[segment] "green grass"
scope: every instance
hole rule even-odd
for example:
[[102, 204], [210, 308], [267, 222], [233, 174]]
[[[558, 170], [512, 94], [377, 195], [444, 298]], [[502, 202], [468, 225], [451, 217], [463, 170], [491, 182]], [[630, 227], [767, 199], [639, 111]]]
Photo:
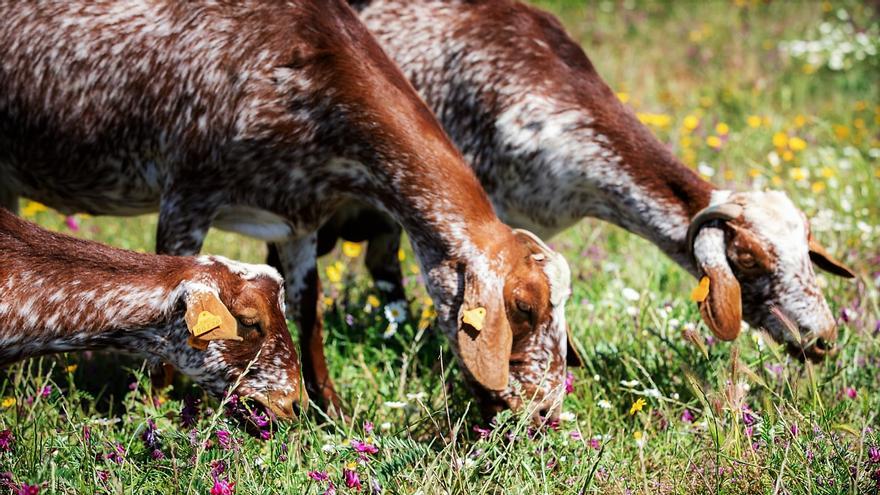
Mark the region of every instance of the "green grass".
[[[308, 478], [308, 471], [326, 471], [341, 493], [349, 493], [341, 471], [351, 461], [365, 486], [373, 479], [387, 493], [776, 493], [877, 493], [880, 465], [868, 452], [880, 445], [880, 366], [878, 288], [880, 281], [880, 140], [879, 57], [874, 57], [839, 72], [784, 54], [780, 41], [816, 38], [822, 21], [843, 25], [837, 10], [844, 9], [859, 30], [878, 23], [877, 14], [856, 3], [782, 2], [588, 2], [545, 0], [539, 4], [554, 11], [583, 44], [602, 75], [640, 113], [686, 162], [711, 176], [715, 183], [737, 189], [784, 188], [812, 219], [818, 238], [858, 270], [856, 283], [820, 275], [834, 313], [842, 314], [839, 356], [818, 366], [794, 362], [765, 336], [750, 330], [732, 344], [705, 343], [707, 354], [682, 337], [682, 327], [694, 325], [701, 336], [709, 335], [688, 295], [695, 282], [647, 242], [607, 224], [587, 220], [552, 241], [571, 263], [575, 285], [567, 316], [584, 351], [586, 367], [574, 371], [574, 389], [563, 405], [571, 418], [554, 430], [530, 433], [523, 419], [506, 414], [484, 440], [472, 428], [479, 423], [445, 343], [432, 330], [419, 331], [425, 301], [410, 256], [404, 262], [415, 300], [410, 321], [389, 341], [379, 337], [387, 325], [380, 309], [363, 309], [373, 290], [359, 260], [336, 253], [321, 264], [341, 262], [343, 282], [326, 285], [327, 354], [339, 391], [353, 413], [349, 422], [329, 421], [311, 410], [298, 422], [280, 425], [267, 442], [252, 438], [218, 413], [219, 405], [192, 387], [155, 391], [135, 361], [108, 357], [56, 356], [9, 366], [0, 378], [0, 430], [12, 430], [10, 449], [0, 453], [0, 469], [19, 483], [40, 484], [44, 493], [208, 493], [212, 486], [212, 461], [223, 461], [238, 493], [323, 493], [328, 484]], [[154, 247], [155, 216], [133, 219], [81, 218], [77, 235], [147, 252]], [[250, 261], [263, 260], [263, 245], [225, 233], [211, 232], [205, 251]], [[152, 460], [142, 438], [149, 418], [155, 422], [164, 459]], [[68, 230], [59, 214], [24, 205], [28, 216], [53, 229]], [[202, 399], [197, 425], [184, 427], [180, 415], [186, 395]], [[369, 438], [379, 449], [360, 463], [348, 441]], [[217, 430], [231, 431], [234, 446], [225, 450], [218, 441]], [[629, 415], [631, 405], [641, 397], [647, 401], [642, 411]], [[125, 453], [121, 463], [108, 456], [119, 444]], [[637, 302], [623, 297], [625, 287], [639, 294]], [[720, 138], [719, 150], [706, 143], [711, 135]], [[364, 431], [365, 420], [376, 425], [371, 436]], [[389, 407], [389, 402], [406, 402], [403, 409]]]

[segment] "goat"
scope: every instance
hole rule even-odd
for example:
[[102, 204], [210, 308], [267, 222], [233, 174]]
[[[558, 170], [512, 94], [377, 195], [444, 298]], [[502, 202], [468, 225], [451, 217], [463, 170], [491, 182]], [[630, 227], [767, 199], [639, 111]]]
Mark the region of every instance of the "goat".
[[119, 249], [44, 230], [0, 207], [0, 365], [43, 354], [94, 349], [120, 349], [170, 363], [213, 395], [221, 398], [236, 382], [235, 394], [252, 397], [282, 418], [292, 418], [294, 405], [300, 402], [300, 373], [297, 355], [286, 324], [283, 306], [283, 287], [280, 275], [269, 266], [240, 263], [216, 256], [180, 257], [144, 254]]
[[[565, 32], [558, 20], [544, 12], [512, 0], [491, 0], [476, 2], [419, 0], [351, 1], [361, 18], [427, 102], [479, 177], [501, 218], [510, 225], [530, 229], [546, 239], [587, 216], [609, 221], [651, 241], [693, 275], [710, 279], [708, 298], [698, 304], [706, 324], [720, 339], [731, 340], [738, 336], [743, 318], [753, 326], [766, 328], [777, 341], [786, 343], [793, 354], [819, 360], [835, 347], [836, 323], [818, 286], [810, 262], [844, 278], [855, 275], [825, 251], [811, 234], [806, 216], [781, 192], [735, 192], [719, 190], [678, 161], [620, 101], [600, 77], [582, 49]], [[321, 232], [321, 245], [332, 246], [338, 236], [363, 240], [360, 231], [382, 232], [368, 245], [370, 271], [398, 296], [402, 292], [396, 258], [381, 251], [398, 235], [389, 218], [377, 217], [367, 205], [351, 202], [329, 221]], [[785, 318], [796, 324], [800, 337], [789, 330]]]
[[[567, 343], [564, 304], [571, 290], [567, 263], [533, 235], [502, 225], [480, 184], [427, 107], [344, 2], [305, 0], [277, 3], [252, 1], [221, 3], [58, 0], [32, 5], [0, 4], [0, 177], [0, 198], [30, 197], [64, 212], [125, 215], [159, 210], [158, 253], [197, 254], [210, 225], [278, 243], [290, 310], [300, 329], [305, 382], [313, 399], [339, 406], [323, 355], [319, 281], [316, 269], [317, 228], [348, 198], [355, 198], [389, 214], [408, 231], [438, 313], [438, 324], [462, 364], [464, 378], [487, 415], [501, 407], [520, 407], [519, 389], [536, 398], [536, 409], [556, 410], [564, 383]], [[475, 311], [486, 314], [483, 322], [468, 318]], [[523, 385], [522, 390], [508, 382], [511, 376]]]

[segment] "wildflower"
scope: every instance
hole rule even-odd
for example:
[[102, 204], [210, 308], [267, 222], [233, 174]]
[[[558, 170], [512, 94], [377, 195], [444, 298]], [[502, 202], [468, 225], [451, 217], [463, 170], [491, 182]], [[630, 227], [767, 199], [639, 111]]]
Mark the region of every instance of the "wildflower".
[[695, 129], [699, 126], [699, 118], [693, 115], [687, 115], [683, 120], [682, 124], [685, 129], [689, 131], [693, 131]]
[[835, 176], [835, 171], [833, 168], [829, 167], [824, 167], [820, 170], [820, 174], [824, 179], [829, 179]]
[[342, 244], [342, 251], [344, 255], [350, 258], [355, 258], [359, 256], [362, 251], [362, 247], [360, 243], [356, 243], [348, 241], [344, 241]]
[[857, 392], [855, 388], [851, 387], [847, 387], [845, 390], [845, 394], [848, 398], [852, 399], [856, 399], [857, 396]]
[[197, 423], [199, 415], [199, 407], [202, 400], [190, 395], [184, 396], [184, 405], [180, 412], [181, 422], [184, 427], [191, 427]]
[[682, 414], [681, 417], [681, 421], [687, 423], [691, 423], [695, 420], [695, 416], [693, 414], [689, 409], [685, 409]]
[[637, 386], [641, 383], [637, 380], [624, 381], [626, 380], [620, 382], [621, 385], [625, 387], [632, 388]]
[[621, 103], [625, 104], [629, 101], [630, 97], [628, 93], [624, 92], [617, 92], [616, 95], [620, 101]]
[[366, 301], [367, 303], [367, 307], [365, 307], [365, 311], [370, 312], [375, 308], [381, 307], [381, 302], [377, 296], [371, 294], [367, 297]]
[[141, 439], [148, 450], [153, 449], [157, 449], [160, 443], [159, 440], [159, 432], [156, 427], [155, 423], [152, 419], [148, 419], [146, 428], [141, 435]]
[[386, 432], [390, 430], [392, 425], [391, 424], [390, 422], [384, 422], [380, 424], [380, 431]]
[[715, 169], [710, 166], [704, 162], [700, 162], [697, 167], [697, 171], [702, 175], [706, 177], [711, 177], [715, 175]]
[[11, 446], [14, 440], [14, 435], [10, 429], [6, 429], [1, 431], [0, 432], [0, 452], [8, 452], [11, 450]]
[[225, 430], [219, 430], [215, 432], [220, 445], [223, 450], [230, 450], [232, 447], [232, 436], [230, 432]]
[[37, 214], [43, 212], [48, 211], [48, 208], [44, 205], [38, 202], [33, 201], [29, 201], [26, 205], [22, 210], [22, 215], [26, 217], [33, 217]]
[[122, 464], [125, 459], [125, 455], [126, 451], [122, 444], [117, 442], [113, 448], [110, 453], [104, 455], [106, 460], [113, 462], [117, 464]]
[[68, 365], [65, 369], [68, 373], [73, 373], [77, 370], [78, 366], [77, 364], [70, 364], [72, 365]]
[[405, 303], [402, 301], [396, 301], [385, 305], [384, 312], [385, 316], [388, 321], [394, 323], [401, 323], [405, 321], [407, 316]]
[[16, 491], [16, 495], [38, 495], [40, 491], [40, 485], [30, 485], [26, 483], [22, 483]]
[[359, 441], [355, 439], [351, 441], [351, 446], [356, 452], [361, 453], [374, 454], [378, 452], [378, 448], [371, 444]]
[[369, 421], [365, 421], [363, 424], [363, 428], [366, 434], [369, 435], [373, 432], [374, 427], [373, 423]]
[[69, 230], [73, 232], [76, 232], [80, 229], [79, 224], [75, 216], [71, 215], [70, 216], [66, 216], [65, 221], [65, 223]]
[[637, 431], [633, 433], [633, 437], [638, 447], [640, 448], [644, 447], [646, 440], [646, 439], [642, 431]]
[[592, 437], [588, 442], [591, 448], [595, 450], [600, 450], [601, 448], [601, 443], [599, 438], [597, 437]]
[[789, 170], [789, 174], [790, 178], [796, 181], [800, 181], [807, 178], [807, 173], [803, 168], [799, 167], [795, 167]]
[[626, 300], [636, 302], [634, 301], [639, 301], [640, 297], [641, 297], [638, 291], [628, 287], [624, 287], [621, 291], [621, 294]]
[[401, 262], [405, 261], [406, 257], [406, 253], [405, 252], [402, 248], [398, 250], [398, 260]]
[[646, 405], [646, 401], [642, 398], [638, 398], [632, 405], [629, 411], [629, 415], [633, 415], [640, 411], [642, 411], [643, 407]]
[[218, 459], [210, 462], [211, 472], [212, 477], [216, 478], [223, 474], [226, 470], [226, 463], [222, 460]]
[[746, 122], [749, 127], [753, 128], [757, 128], [761, 126], [762, 120], [760, 116], [756, 115], [751, 115], [747, 117]]
[[608, 400], [602, 399], [597, 402], [598, 407], [602, 409], [611, 409], [612, 405]]
[[325, 481], [329, 480], [329, 476], [326, 471], [311, 471], [308, 473], [308, 477], [316, 481]]
[[8, 408], [14, 406], [16, 403], [16, 398], [12, 397], [5, 397], [0, 403], [0, 407], [5, 408], [3, 409]]
[[573, 440], [578, 441], [582, 440], [582, 435], [579, 431], [575, 430], [572, 430], [569, 434], [570, 438]]
[[728, 125], [727, 124], [723, 122], [719, 122], [715, 127], [716, 133], [722, 136], [729, 134], [730, 129]]
[[570, 394], [574, 391], [573, 385], [574, 381], [574, 377], [573, 373], [569, 372], [567, 372], [564, 384], [566, 394]]
[[669, 126], [672, 120], [670, 116], [665, 114], [643, 113], [637, 113], [637, 118], [643, 123], [647, 125], [656, 127], [661, 128], [665, 128]]
[[811, 186], [811, 191], [814, 193], [821, 193], [825, 191], [826, 187], [825, 183], [822, 181], [815, 181]]
[[773, 145], [777, 148], [785, 148], [788, 144], [789, 140], [787, 134], [783, 132], [778, 132], [773, 135], [772, 141]]
[[392, 409], [402, 409], [406, 407], [407, 403], [406, 402], [396, 401], [386, 401], [385, 403], [384, 401], [384, 406], [389, 408]]
[[369, 483], [371, 495], [377, 495], [381, 494], [382, 490], [382, 488], [377, 479], [373, 478], [370, 478], [370, 483]]
[[358, 475], [356, 471], [349, 469], [345, 468], [343, 471], [343, 476], [345, 483], [348, 488], [353, 488], [360, 492], [361, 489], [361, 482]]
[[337, 283], [341, 282], [345, 267], [341, 262], [337, 261], [332, 264], [328, 265], [325, 270], [328, 280], [333, 283]]
[[228, 479], [222, 479], [218, 477], [214, 477], [214, 484], [210, 491], [210, 495], [232, 495], [234, 492], [235, 482], [229, 482]]
[[880, 446], [875, 445], [870, 448], [868, 452], [869, 461], [876, 464], [880, 462]]
[[795, 137], [790, 138], [788, 144], [789, 148], [793, 151], [800, 151], [804, 150], [807, 146], [807, 144], [804, 140], [800, 138], [795, 136]]

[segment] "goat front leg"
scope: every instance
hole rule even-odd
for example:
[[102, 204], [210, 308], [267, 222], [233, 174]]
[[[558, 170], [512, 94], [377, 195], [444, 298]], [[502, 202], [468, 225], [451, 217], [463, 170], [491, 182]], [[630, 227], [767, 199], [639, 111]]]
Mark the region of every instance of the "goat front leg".
[[405, 301], [406, 297], [403, 284], [402, 270], [398, 254], [400, 249], [402, 228], [396, 222], [390, 221], [387, 230], [369, 239], [365, 260], [366, 266], [376, 286], [384, 295], [388, 301]]
[[284, 276], [288, 305], [288, 316], [296, 323], [299, 330], [303, 376], [310, 400], [314, 401], [331, 415], [344, 416], [342, 404], [336, 392], [327, 367], [323, 341], [322, 294], [321, 284], [317, 269], [317, 233], [313, 233], [308, 236], [300, 239], [283, 242], [276, 245], [277, 261]]

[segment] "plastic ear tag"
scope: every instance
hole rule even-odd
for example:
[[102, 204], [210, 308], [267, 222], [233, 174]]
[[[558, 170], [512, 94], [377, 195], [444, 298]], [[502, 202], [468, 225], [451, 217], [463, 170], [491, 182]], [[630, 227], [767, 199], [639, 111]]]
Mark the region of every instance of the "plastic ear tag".
[[193, 336], [197, 337], [213, 330], [221, 326], [222, 321], [220, 317], [208, 311], [202, 311], [199, 315], [196, 323], [191, 330]]
[[462, 320], [464, 324], [470, 325], [475, 329], [479, 331], [483, 329], [486, 313], [486, 309], [482, 307], [478, 307], [473, 309], [464, 311]]
[[710, 281], [709, 276], [705, 276], [701, 278], [701, 279], [697, 287], [694, 288], [691, 294], [691, 300], [695, 302], [704, 302], [707, 298], [709, 293]]

